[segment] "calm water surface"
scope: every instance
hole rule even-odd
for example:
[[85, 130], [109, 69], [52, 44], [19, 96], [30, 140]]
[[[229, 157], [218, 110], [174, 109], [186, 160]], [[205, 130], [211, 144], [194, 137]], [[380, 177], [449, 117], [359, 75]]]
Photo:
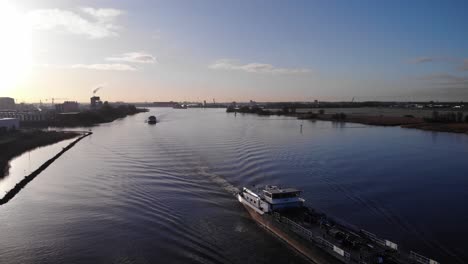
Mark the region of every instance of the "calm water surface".
[[[445, 263], [468, 263], [468, 210], [465, 204], [468, 199], [468, 136], [397, 128], [374, 127], [355, 124], [334, 124], [330, 122], [303, 122], [303, 132], [299, 128], [301, 121], [290, 118], [227, 114], [223, 109], [215, 110], [192, 109], [182, 110], [155, 108], [151, 112], [137, 115], [93, 128], [94, 135], [83, 140], [40, 175], [6, 205], [0, 207], [0, 263], [305, 263], [302, 258], [255, 224], [231, 194], [237, 187], [265, 184], [291, 185], [303, 189], [308, 204], [340, 220], [367, 230]], [[59, 144], [33, 151], [13, 161], [10, 175], [0, 181], [0, 190], [4, 190], [28, 171], [35, 169], [41, 161], [54, 156], [63, 145]], [[143, 121], [152, 113], [162, 121], [153, 127]]]

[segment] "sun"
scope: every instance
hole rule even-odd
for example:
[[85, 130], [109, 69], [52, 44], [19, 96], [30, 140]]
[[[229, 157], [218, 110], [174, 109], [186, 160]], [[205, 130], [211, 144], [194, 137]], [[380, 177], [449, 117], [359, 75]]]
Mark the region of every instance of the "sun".
[[31, 49], [32, 45], [31, 40], [31, 31], [25, 16], [19, 12], [12, 4], [4, 0], [0, 0], [0, 95], [6, 92], [12, 92], [18, 84], [24, 80], [31, 67]]

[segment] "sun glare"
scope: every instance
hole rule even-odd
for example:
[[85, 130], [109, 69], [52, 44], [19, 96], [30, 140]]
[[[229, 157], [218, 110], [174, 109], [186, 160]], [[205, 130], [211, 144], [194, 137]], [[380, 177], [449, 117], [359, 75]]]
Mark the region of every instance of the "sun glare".
[[30, 28], [24, 15], [19, 12], [11, 3], [4, 1], [0, 1], [0, 91], [4, 91], [11, 92], [20, 82], [24, 80], [31, 66], [31, 33]]

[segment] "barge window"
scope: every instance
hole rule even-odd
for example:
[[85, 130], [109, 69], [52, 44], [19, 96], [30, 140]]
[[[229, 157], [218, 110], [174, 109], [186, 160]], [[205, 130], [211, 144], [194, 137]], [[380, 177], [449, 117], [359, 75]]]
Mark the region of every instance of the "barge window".
[[295, 193], [281, 193], [273, 194], [273, 197], [271, 198], [275, 199], [292, 198], [300, 196], [298, 192]]

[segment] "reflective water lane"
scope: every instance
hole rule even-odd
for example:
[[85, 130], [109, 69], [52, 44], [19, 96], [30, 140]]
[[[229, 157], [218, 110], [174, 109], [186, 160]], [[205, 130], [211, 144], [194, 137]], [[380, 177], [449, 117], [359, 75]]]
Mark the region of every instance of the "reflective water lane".
[[[48, 168], [7, 204], [0, 207], [0, 263], [305, 263], [303, 258], [255, 224], [232, 195], [239, 187], [266, 184], [288, 185], [302, 189], [309, 205], [349, 224], [358, 226], [444, 263], [467, 263], [468, 212], [464, 203], [468, 198], [468, 136], [397, 128], [374, 127], [357, 124], [336, 124], [329, 122], [313, 122], [278, 116], [266, 117], [227, 114], [224, 109], [196, 109], [180, 110], [154, 107], [150, 113], [144, 113], [92, 128], [94, 134], [79, 143]], [[18, 177], [55, 154], [57, 145], [36, 150], [13, 161], [10, 175], [0, 181], [0, 187], [4, 188]], [[143, 121], [150, 115], [156, 115], [161, 122], [152, 126]]]

